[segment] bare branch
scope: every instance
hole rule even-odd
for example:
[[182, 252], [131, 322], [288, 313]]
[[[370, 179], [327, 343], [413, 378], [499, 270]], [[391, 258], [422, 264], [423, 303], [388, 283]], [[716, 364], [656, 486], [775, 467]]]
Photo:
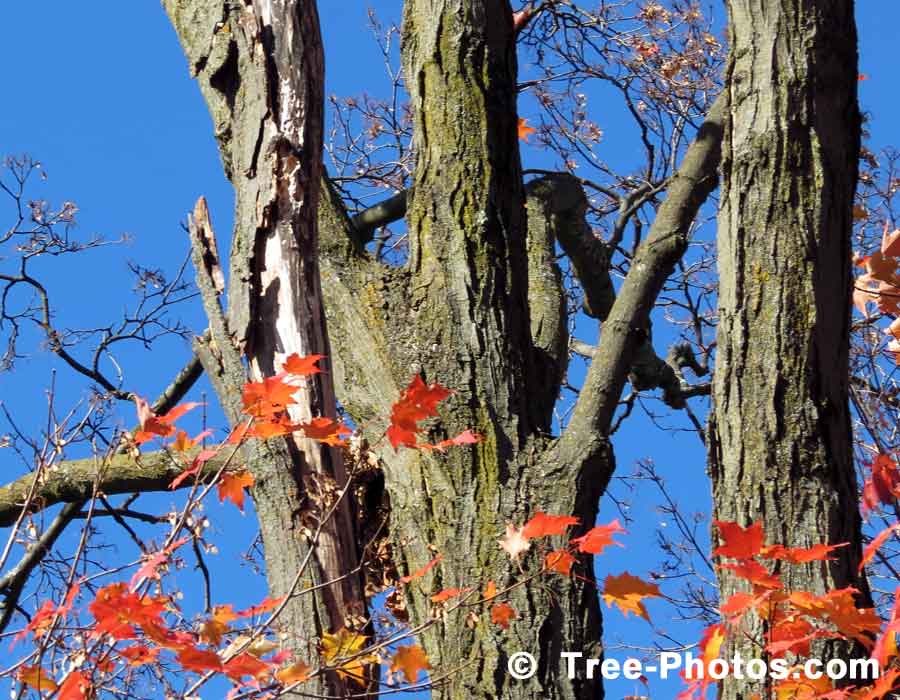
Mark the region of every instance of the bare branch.
[[568, 426], [560, 441], [564, 445], [582, 440], [585, 435], [594, 433], [607, 434], [627, 376], [639, 347], [647, 338], [650, 311], [665, 281], [686, 249], [688, 231], [700, 207], [717, 184], [717, 172], [721, 151], [722, 125], [725, 98], [720, 96], [716, 101], [695, 140], [686, 153], [681, 167], [670, 183], [667, 197], [660, 206], [648, 237], [638, 249], [628, 275], [603, 327], [601, 340]]

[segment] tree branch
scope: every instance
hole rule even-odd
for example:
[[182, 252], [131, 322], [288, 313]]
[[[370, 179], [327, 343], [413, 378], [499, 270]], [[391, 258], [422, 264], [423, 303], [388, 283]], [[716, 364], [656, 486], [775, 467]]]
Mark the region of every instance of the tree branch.
[[[142, 455], [146, 461], [141, 465], [131, 455], [121, 454], [112, 458], [107, 472], [98, 483], [96, 476], [97, 460], [93, 458], [60, 462], [51, 473], [30, 473], [0, 488], [0, 528], [14, 525], [24, 506], [34, 513], [59, 503], [77, 503], [76, 515], [82, 504], [93, 496], [95, 481], [100, 491], [109, 495], [149, 490], [166, 491], [169, 483], [182, 470], [167, 454], [165, 467], [156, 455]], [[185, 396], [202, 374], [201, 364], [195, 354], [153, 404], [154, 411], [161, 414], [171, 409]], [[34, 480], [39, 477], [42, 481], [35, 490], [32, 502], [27, 502]]]
[[[30, 510], [34, 512], [45, 509], [59, 503], [78, 503], [79, 507], [93, 496], [95, 489], [107, 495], [167, 491], [172, 480], [186, 468], [178, 462], [167, 451], [144, 453], [138, 457], [128, 454], [117, 454], [109, 460], [100, 474], [101, 460], [94, 458], [65, 461], [56, 466], [52, 472], [40, 475], [42, 482], [37, 486]], [[0, 488], [0, 527], [8, 527], [14, 523], [26, 502], [37, 474], [30, 473]], [[227, 456], [206, 461], [199, 474], [200, 478], [215, 475]]]
[[404, 190], [391, 197], [368, 208], [352, 217], [351, 221], [356, 239], [360, 245], [364, 247], [368, 243], [372, 241], [376, 230], [383, 226], [403, 218], [406, 214], [408, 194], [408, 190]]
[[[19, 599], [26, 583], [31, 573], [40, 563], [72, 520], [76, 518], [83, 504], [79, 502], [68, 503], [60, 512], [59, 512], [50, 525], [28, 549], [18, 564], [0, 579], [0, 593], [4, 594], [4, 599], [0, 607], [0, 631], [5, 630], [18, 604]], [[13, 522], [18, 514], [14, 513]]]
[[717, 171], [720, 160], [725, 96], [720, 96], [713, 105], [695, 140], [687, 150], [681, 166], [669, 185], [667, 197], [660, 206], [648, 237], [637, 250], [629, 272], [602, 328], [601, 340], [567, 428], [560, 440], [562, 448], [573, 448], [591, 434], [607, 435], [628, 373], [631, 368], [638, 350], [648, 337], [650, 312], [663, 285], [687, 247], [689, 229], [700, 207], [717, 185]]

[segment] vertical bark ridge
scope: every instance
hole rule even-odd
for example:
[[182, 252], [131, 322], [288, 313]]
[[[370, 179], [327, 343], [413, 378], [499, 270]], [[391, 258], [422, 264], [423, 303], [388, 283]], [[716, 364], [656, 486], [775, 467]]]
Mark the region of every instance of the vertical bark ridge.
[[[837, 561], [782, 568], [786, 589], [819, 592], [852, 585], [862, 590], [859, 603], [868, 603], [867, 581], [855, 573], [860, 555], [860, 531], [848, 404], [848, 378], [851, 214], [857, 174], [860, 126], [856, 97], [857, 75], [856, 39], [852, 0], [821, 2], [817, 0], [729, 0], [731, 50], [726, 79], [730, 99], [723, 158], [723, 193], [719, 218], [720, 319], [710, 438], [710, 463], [717, 518], [747, 524], [761, 518], [769, 540], [792, 546], [846, 542], [851, 546], [836, 551]], [[723, 698], [748, 698], [762, 687], [730, 678], [723, 686]], [[739, 585], [728, 571], [719, 572], [723, 599]], [[848, 653], [833, 646], [829, 653]]]

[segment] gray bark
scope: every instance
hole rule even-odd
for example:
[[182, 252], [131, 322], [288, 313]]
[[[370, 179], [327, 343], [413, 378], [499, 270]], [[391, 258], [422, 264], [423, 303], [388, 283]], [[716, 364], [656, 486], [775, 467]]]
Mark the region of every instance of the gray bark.
[[[165, 0], [164, 4], [209, 107], [226, 172], [235, 187], [236, 205], [229, 271], [228, 313], [222, 313], [213, 250], [203, 242], [214, 238], [204, 207], [196, 209], [192, 229], [195, 264], [213, 337], [197, 344], [197, 351], [232, 422], [240, 421], [240, 394], [246, 379], [241, 355], [247, 358], [251, 380], [275, 375], [290, 353], [330, 355], [318, 271], [317, 215], [322, 152], [324, 65], [316, 4], [313, 0], [255, 0], [251, 3], [234, 3], [221, 0]], [[248, 447], [248, 465], [256, 481], [252, 490], [264, 544], [269, 587], [273, 597], [287, 594], [310, 546], [306, 534], [325, 513], [312, 503], [322, 477], [343, 487], [348, 479], [340, 450], [297, 436]], [[315, 658], [319, 634], [343, 627], [350, 617], [365, 615], [361, 577], [354, 573], [359, 559], [350, 500], [344, 500], [323, 530], [301, 587], [337, 581], [317, 594], [297, 597], [279, 621], [301, 658]], [[291, 417], [296, 421], [335, 414], [335, 397], [327, 358], [324, 373], [309, 378]], [[334, 678], [320, 685], [320, 692], [341, 692], [345, 685]]]
[[[869, 604], [867, 581], [856, 573], [860, 552], [860, 530], [848, 408], [848, 374], [851, 216], [860, 144], [860, 119], [856, 101], [857, 67], [856, 40], [852, 0], [729, 0], [731, 50], [726, 77], [729, 101], [723, 150], [723, 190], [719, 220], [720, 321], [709, 438], [709, 457], [717, 519], [748, 524], [760, 518], [769, 541], [792, 546], [846, 542], [851, 546], [835, 551], [836, 561], [781, 568], [786, 589], [819, 593], [852, 585], [862, 590], [858, 603]], [[730, 679], [723, 684], [723, 698], [730, 700], [766, 693], [762, 684]], [[729, 571], [720, 572], [722, 598], [736, 590], [737, 581]], [[848, 651], [838, 645], [827, 645], [819, 659]], [[744, 655], [759, 656], [759, 650], [743, 644]]]

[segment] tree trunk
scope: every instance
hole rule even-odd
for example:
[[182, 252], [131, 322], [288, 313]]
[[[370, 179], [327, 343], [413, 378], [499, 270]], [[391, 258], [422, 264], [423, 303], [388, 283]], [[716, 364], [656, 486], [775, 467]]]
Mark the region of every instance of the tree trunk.
[[[443, 455], [387, 448], [380, 450], [390, 502], [390, 532], [400, 573], [416, 571], [433, 557], [430, 544], [445, 556], [441, 564], [426, 575], [408, 602], [413, 623], [428, 621], [433, 611], [427, 593], [458, 586], [481, 586], [492, 579], [500, 589], [522, 577], [497, 544], [507, 522], [521, 524], [537, 511], [578, 515], [584, 530], [594, 525], [599, 500], [615, 467], [608, 430], [656, 295], [684, 251], [691, 221], [716, 182], [720, 132], [715, 114], [689, 151], [633, 267], [637, 271], [617, 299], [609, 282], [610, 253], [584, 222], [587, 199], [574, 178], [562, 176], [533, 181], [523, 192], [517, 143], [516, 64], [511, 8], [506, 0], [409, 0], [405, 3], [403, 61], [414, 113], [415, 183], [407, 195], [410, 256], [405, 267], [384, 266], [367, 255], [333, 192], [324, 199], [321, 213], [323, 286], [336, 358], [336, 382], [341, 402], [362, 425], [374, 421], [372, 436], [380, 436], [392, 402], [416, 371], [455, 390], [430, 438], [435, 441], [470, 427], [486, 436], [483, 443]], [[551, 575], [538, 586], [515, 590], [510, 601], [520, 616], [505, 633], [483, 616], [471, 630], [459, 618], [427, 630], [422, 639], [437, 674], [448, 673], [432, 696], [449, 700], [509, 698], [595, 699], [603, 695], [599, 679], [567, 678], [560, 651], [582, 651], [586, 657], [600, 656], [600, 615], [590, 556], [577, 567], [582, 579]], [[585, 263], [584, 287], [599, 320], [605, 321], [598, 350], [573, 418], [561, 438], [549, 435], [551, 415], [567, 360], [567, 335], [555, 242]], [[514, 681], [505, 668], [510, 653], [528, 651], [537, 657], [538, 673], [529, 681]], [[530, 553], [522, 563], [528, 572], [539, 567], [539, 558]]]
[[[236, 190], [235, 228], [231, 248], [227, 318], [223, 317], [217, 296], [214, 249], [204, 242], [214, 238], [203, 207], [197, 208], [192, 224], [195, 264], [212, 332], [211, 341], [198, 343], [197, 350], [232, 423], [240, 423], [240, 395], [246, 378], [241, 355], [247, 358], [251, 380], [278, 374], [287, 355], [330, 354], [323, 311], [318, 264], [317, 217], [321, 163], [324, 99], [324, 61], [315, 0], [260, 0], [238, 4], [216, 0], [165, 0], [165, 7], [180, 38], [213, 117], [225, 169]], [[343, 488], [348, 478], [339, 450], [296, 435], [248, 448], [248, 465], [256, 481], [252, 491], [264, 545], [268, 582], [273, 597], [289, 594], [310, 550], [309, 534], [325, 516], [330, 504], [315, 503], [329, 480]], [[350, 618], [365, 616], [354, 524], [350, 502], [345, 498], [325, 525], [297, 590], [337, 579], [318, 594], [296, 597], [278, 622], [301, 659], [315, 660], [319, 635], [347, 625]], [[336, 414], [332, 375], [325, 359], [325, 372], [307, 380], [291, 413], [294, 421]], [[334, 678], [318, 687], [320, 692], [340, 692], [345, 685]]]
[[[729, 104], [723, 148], [723, 189], [719, 219], [720, 322], [709, 446], [715, 518], [745, 525], [761, 519], [768, 541], [798, 547], [822, 543], [851, 543], [835, 552], [836, 561], [781, 569], [787, 590], [825, 591], [854, 585], [862, 591], [859, 602], [868, 604], [868, 586], [856, 572], [860, 556], [860, 531], [848, 404], [848, 366], [850, 305], [850, 241], [860, 139], [860, 118], [856, 101], [857, 57], [852, 0], [729, 0], [731, 53], [726, 75]], [[729, 679], [722, 684], [724, 699], [767, 697], [763, 683]], [[723, 600], [738, 588], [734, 575], [722, 569], [719, 584]], [[762, 655], [746, 642], [740, 647], [745, 658]], [[828, 644], [823, 655], [847, 653], [847, 648]]]

